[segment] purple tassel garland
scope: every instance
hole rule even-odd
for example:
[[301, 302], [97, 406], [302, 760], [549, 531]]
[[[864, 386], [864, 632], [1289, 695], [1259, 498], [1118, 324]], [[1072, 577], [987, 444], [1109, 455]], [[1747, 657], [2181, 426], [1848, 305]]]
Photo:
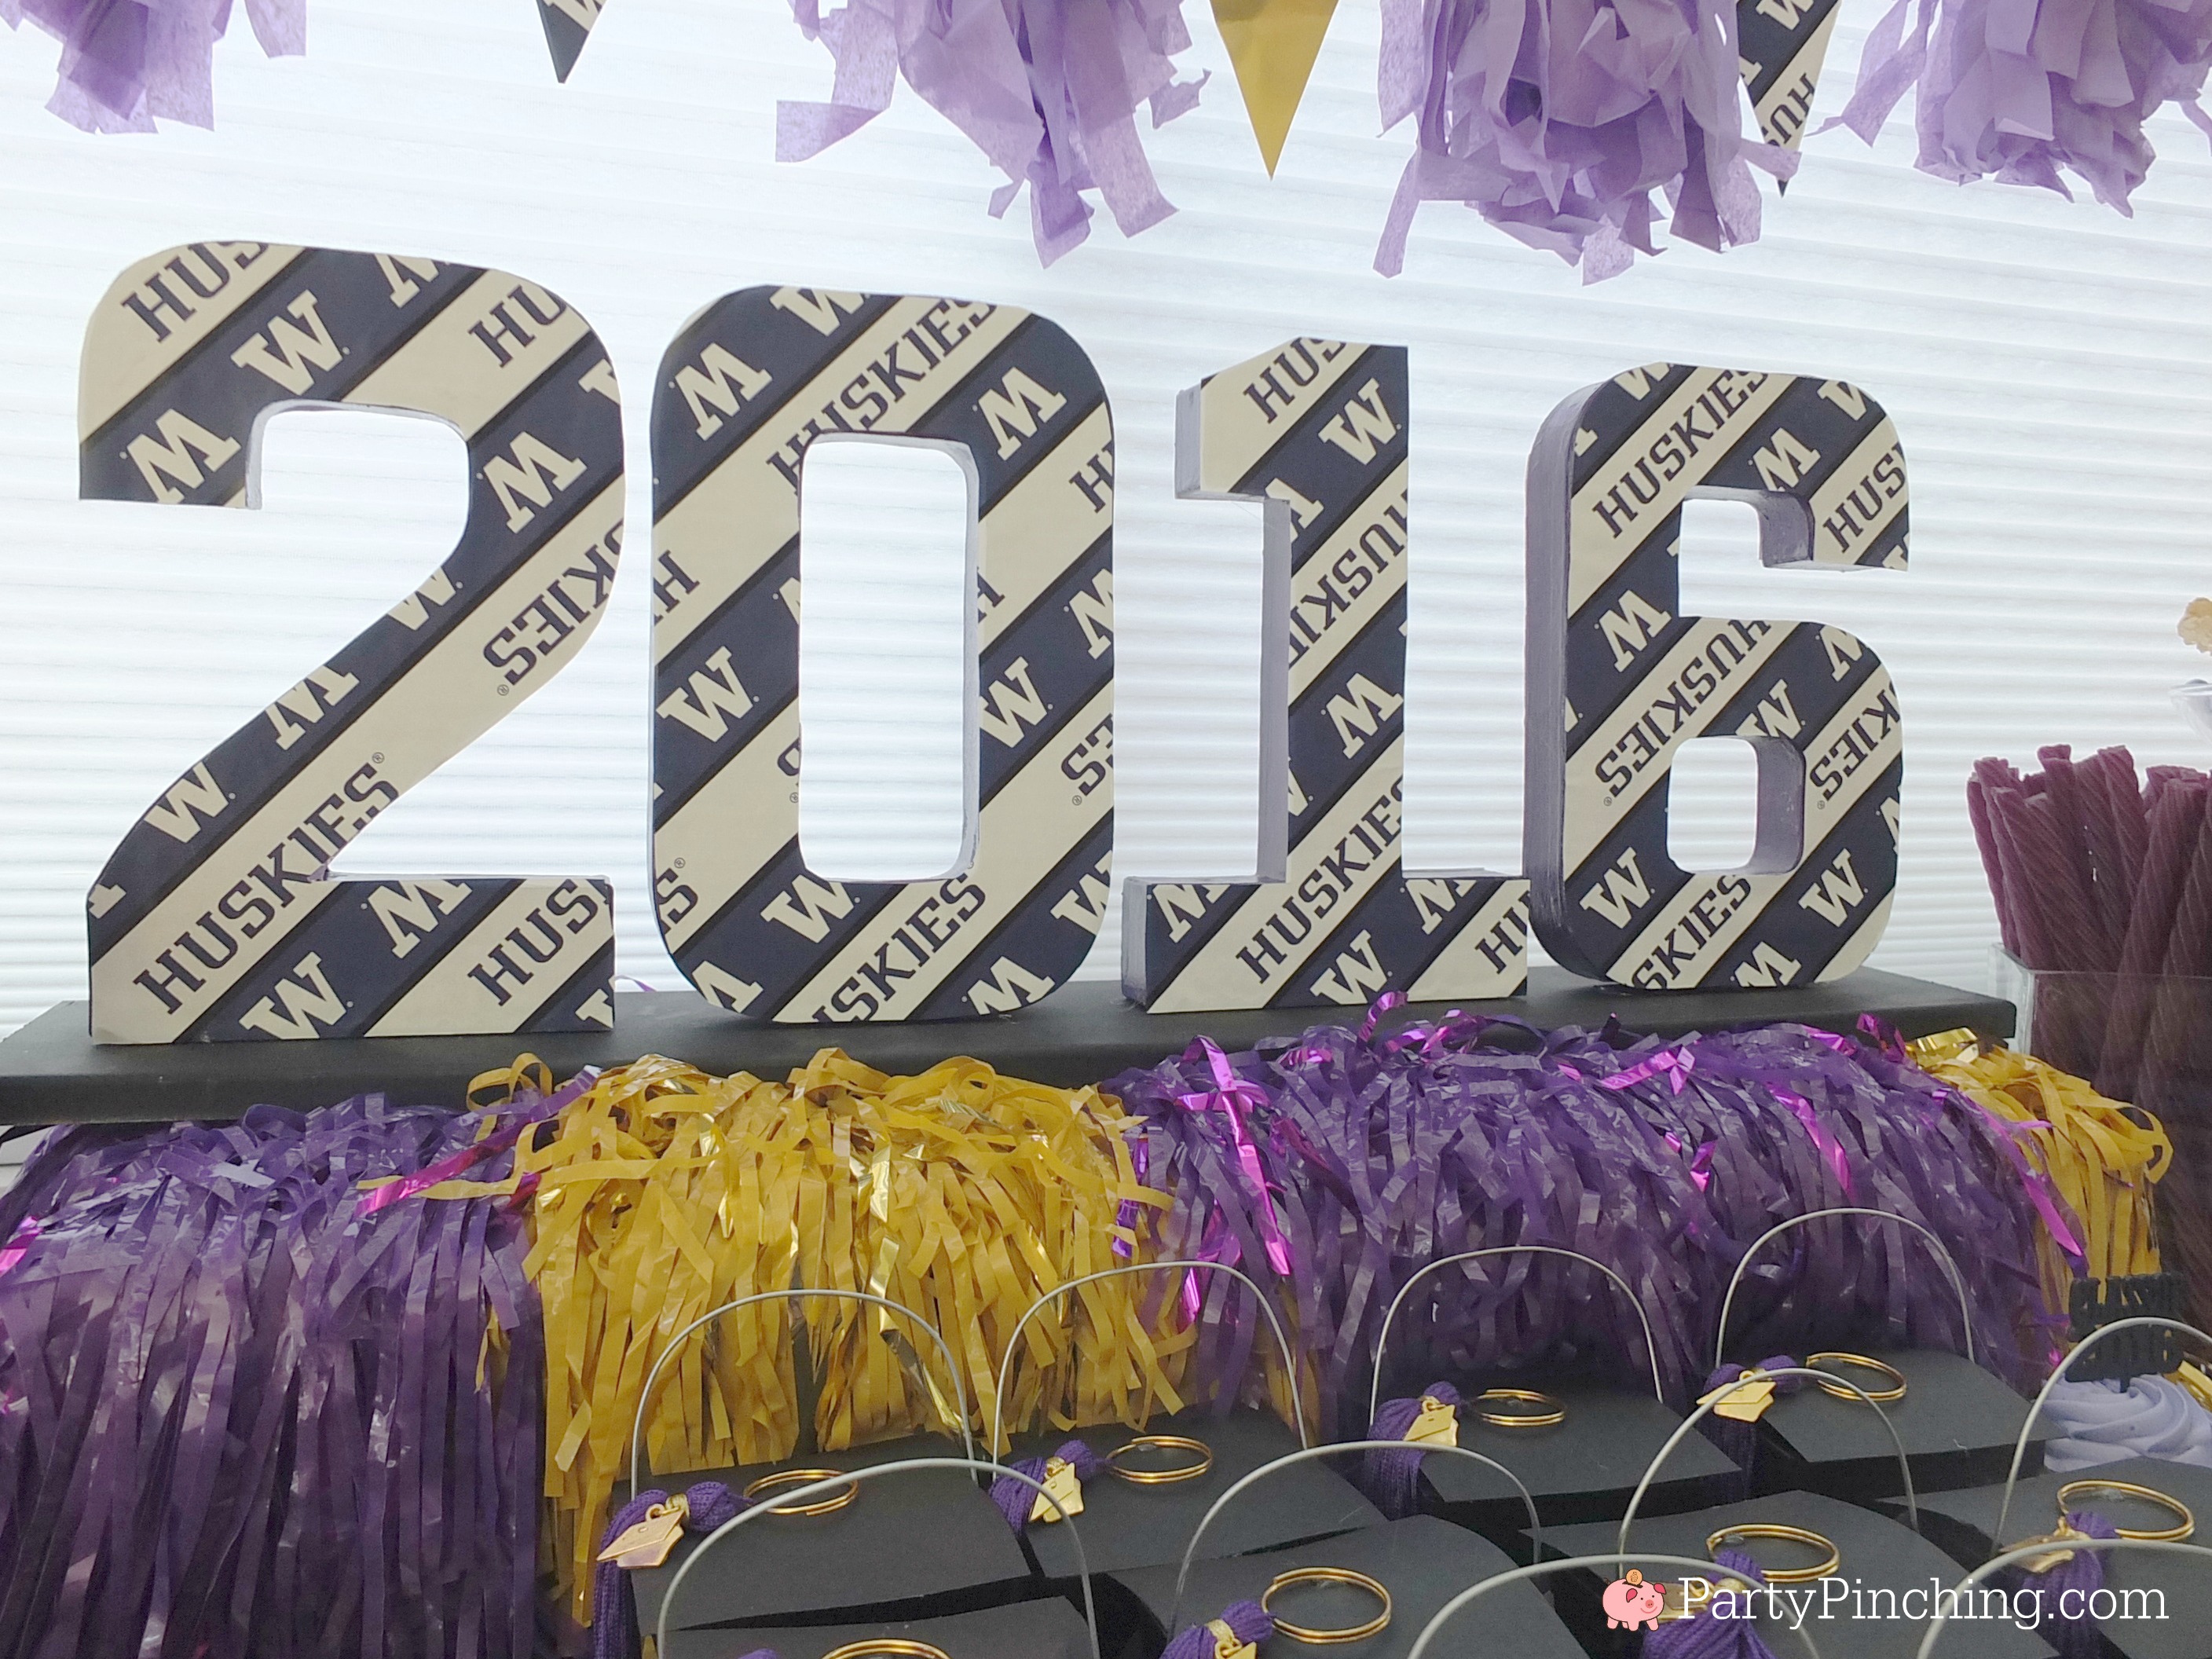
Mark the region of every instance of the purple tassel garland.
[[[989, 1493], [1011, 1528], [1018, 1534], [1025, 1528], [1039, 1497], [1036, 1489], [1007, 1475], [994, 1478]], [[1071, 1464], [1079, 1485], [1089, 1482], [1104, 1468], [1103, 1458], [1081, 1439], [1072, 1438], [1063, 1443], [1053, 1455]], [[1014, 1461], [1007, 1467], [1041, 1482], [1044, 1480], [1048, 1459], [1042, 1456]]]
[[[213, 128], [212, 53], [228, 25], [233, 0], [0, 0], [0, 19], [16, 28], [26, 17], [63, 43], [59, 84], [47, 108], [77, 127], [93, 132], [153, 132], [157, 117]], [[244, 0], [249, 21], [264, 52], [270, 57], [301, 55], [306, 51], [306, 0]]]
[[[1242, 1644], [1255, 1644], [1264, 1642], [1275, 1632], [1275, 1621], [1256, 1601], [1245, 1600], [1230, 1604], [1222, 1613], [1218, 1621], [1227, 1626]], [[1215, 1659], [1219, 1638], [1207, 1623], [1190, 1626], [1177, 1634], [1164, 1650], [1160, 1659]]]
[[463, 1115], [364, 1097], [307, 1115], [257, 1106], [234, 1125], [129, 1132], [70, 1128], [50, 1138], [0, 1208], [11, 1235], [37, 1229], [0, 1283], [0, 1659], [310, 1659], [371, 1652], [387, 1659], [528, 1659], [537, 1642], [535, 1578], [543, 1431], [544, 1346], [520, 1216], [497, 1200], [398, 1203], [369, 1211], [359, 1184], [453, 1158], [543, 1102]]
[[1034, 239], [1041, 261], [1048, 265], [1087, 239], [1092, 211], [1082, 192], [1097, 190], [1124, 235], [1133, 235], [1173, 214], [1146, 160], [1134, 119], [1137, 106], [1148, 101], [1155, 128], [1195, 106], [1203, 82], [1176, 82], [1172, 58], [1191, 45], [1178, 0], [854, 0], [825, 15], [819, 0], [792, 0], [796, 20], [808, 38], [820, 40], [836, 60], [833, 92], [826, 104], [786, 102], [778, 107], [777, 160], [803, 161], [859, 129], [889, 106], [897, 75], [969, 137], [1008, 180], [992, 198], [991, 213], [1001, 216], [1024, 185], [1029, 186]]
[[2212, 0], [1899, 0], [1868, 36], [1854, 94], [1837, 120], [1871, 144], [1896, 103], [1917, 86], [1917, 167], [1960, 184], [1982, 179], [2048, 189], [2072, 198], [2063, 174], [2071, 172], [2089, 185], [2097, 200], [2125, 214], [2155, 155], [2143, 131], [2147, 119], [2171, 100], [2197, 125], [2212, 132], [2212, 120], [2198, 103], [2212, 56]]
[[1796, 170], [1797, 155], [1747, 133], [1741, 108], [1735, 0], [1662, 0], [1642, 5], [1608, 0], [1383, 0], [1379, 93], [1384, 129], [1415, 116], [1417, 144], [1390, 209], [1375, 264], [1384, 275], [1398, 274], [1415, 210], [1422, 201], [1460, 200], [1516, 239], [1580, 266], [1585, 283], [1626, 271], [1637, 253], [1656, 254], [1655, 190], [1672, 203], [1671, 234], [1716, 252], [1758, 238], [1761, 207], [1753, 167], [1786, 179]]
[[[1698, 1427], [1705, 1437], [1734, 1462], [1739, 1473], [1730, 1484], [1729, 1502], [1749, 1497], [1754, 1485], [1755, 1468], [1760, 1438], [1758, 1424], [1723, 1416], [1717, 1410], [1702, 1419]], [[1768, 1371], [1796, 1367], [1796, 1360], [1785, 1353], [1760, 1360], [1755, 1367], [1749, 1368], [1731, 1363], [1720, 1367], [1706, 1379], [1699, 1398], [1738, 1380], [1748, 1368]], [[1802, 1391], [1809, 1379], [1794, 1376], [1774, 1377], [1772, 1386], [1776, 1397], [1786, 1397]]]

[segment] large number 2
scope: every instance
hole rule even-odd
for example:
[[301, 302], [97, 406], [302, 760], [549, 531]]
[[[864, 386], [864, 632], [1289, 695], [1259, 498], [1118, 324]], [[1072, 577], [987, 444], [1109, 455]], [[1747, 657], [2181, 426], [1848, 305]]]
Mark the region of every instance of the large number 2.
[[[653, 404], [655, 656], [653, 849], [659, 922], [672, 957], [710, 1001], [745, 1016], [787, 1023], [945, 1018], [1006, 1012], [1038, 1000], [1069, 977], [1089, 951], [1107, 910], [1112, 840], [1112, 423], [1101, 381], [1081, 347], [1054, 324], [1016, 308], [941, 299], [763, 287], [726, 295], [691, 320], [665, 355]], [[968, 744], [974, 854], [957, 875], [925, 882], [839, 882], [808, 872], [799, 844], [799, 484], [811, 444], [837, 434], [929, 445], [958, 458], [971, 478], [972, 615]]]
[[100, 1042], [136, 1043], [596, 1029], [611, 1024], [612, 899], [607, 882], [588, 878], [328, 879], [328, 864], [384, 809], [559, 672], [599, 622], [620, 555], [623, 475], [619, 396], [608, 355], [582, 317], [546, 290], [504, 273], [413, 258], [250, 243], [197, 243], [139, 262], [107, 292], [88, 329], [81, 392], [81, 490], [86, 497], [174, 504], [252, 506], [260, 428], [272, 413], [301, 407], [380, 408], [442, 418], [466, 439], [471, 478], [466, 526], [453, 552], [427, 580], [180, 777], [128, 831], [89, 896], [93, 1036]]
[[1420, 998], [1513, 996], [1525, 981], [1526, 883], [1474, 871], [1408, 878], [1401, 860], [1408, 510], [1408, 371], [1406, 349], [1302, 338], [1215, 375], [1183, 394], [1178, 413], [1177, 492], [1185, 497], [1259, 500], [1264, 510], [1262, 841], [1258, 882], [1127, 884], [1124, 898], [1124, 992], [1155, 1012], [1360, 1004], [1388, 988]]

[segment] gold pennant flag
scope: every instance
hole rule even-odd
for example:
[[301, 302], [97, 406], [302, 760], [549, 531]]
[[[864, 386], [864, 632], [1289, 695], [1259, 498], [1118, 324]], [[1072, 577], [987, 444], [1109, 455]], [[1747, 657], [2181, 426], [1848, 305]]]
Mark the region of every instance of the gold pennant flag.
[[1250, 122], [1268, 172], [1272, 177], [1334, 9], [1335, 0], [1212, 0], [1214, 14], [1237, 77]]

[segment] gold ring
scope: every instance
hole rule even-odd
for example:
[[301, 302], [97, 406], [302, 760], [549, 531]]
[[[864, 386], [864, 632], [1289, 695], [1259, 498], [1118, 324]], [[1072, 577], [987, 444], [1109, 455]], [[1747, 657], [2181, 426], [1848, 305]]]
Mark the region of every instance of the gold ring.
[[[830, 1469], [805, 1468], [784, 1470], [757, 1480], [744, 1488], [744, 1498], [756, 1499], [768, 1492], [840, 1478], [845, 1472]], [[842, 1491], [807, 1504], [775, 1506], [775, 1514], [789, 1516], [807, 1516], [830, 1513], [851, 1504], [858, 1495], [858, 1484], [848, 1482]]]
[[1823, 1360], [1863, 1368], [1887, 1376], [1893, 1386], [1885, 1389], [1856, 1391], [1825, 1376], [1813, 1379], [1820, 1391], [1833, 1397], [1857, 1402], [1887, 1402], [1905, 1398], [1909, 1385], [1906, 1378], [1900, 1371], [1882, 1361], [1854, 1353], [1838, 1352], [1823, 1352], [1808, 1355], [1804, 1362], [1806, 1368], [1816, 1368]]
[[[1161, 1485], [1176, 1484], [1199, 1478], [1212, 1468], [1214, 1459], [1212, 1450], [1203, 1441], [1186, 1437], [1166, 1435], [1140, 1435], [1104, 1454], [1104, 1460], [1113, 1474], [1124, 1480], [1140, 1485]], [[1197, 1454], [1198, 1462], [1166, 1469], [1133, 1469], [1123, 1468], [1118, 1461], [1126, 1454], [1140, 1449], [1180, 1450]]]
[[[1500, 1427], [1521, 1429], [1555, 1425], [1563, 1422], [1566, 1414], [1565, 1405], [1553, 1396], [1534, 1390], [1509, 1388], [1498, 1388], [1484, 1390], [1474, 1400], [1480, 1422]], [[1480, 1410], [1484, 1401], [1517, 1402], [1542, 1408], [1528, 1412], [1498, 1412]]]
[[2179, 1517], [2178, 1524], [2163, 1529], [2114, 1528], [2119, 1539], [2138, 1541], [2183, 1541], [2192, 1536], [2196, 1525], [2192, 1511], [2179, 1499], [2145, 1486], [2112, 1480], [2082, 1479], [2061, 1486], [2057, 1497], [2061, 1520], [2080, 1494], [2094, 1492], [2117, 1493], [2163, 1508]]
[[1814, 1565], [1780, 1570], [1760, 1563], [1766, 1582], [1777, 1583], [1802, 1583], [1826, 1577], [1839, 1568], [1841, 1559], [1839, 1547], [1824, 1535], [1805, 1528], [1779, 1524], [1751, 1522], [1726, 1527], [1711, 1534], [1705, 1543], [1709, 1558], [1714, 1556], [1723, 1543], [1731, 1540], [1766, 1540], [1794, 1543], [1826, 1553]]
[[[1276, 1576], [1259, 1601], [1262, 1609], [1274, 1618], [1278, 1632], [1305, 1644], [1323, 1645], [1345, 1644], [1362, 1640], [1383, 1630], [1391, 1622], [1393, 1606], [1389, 1591], [1383, 1584], [1364, 1574], [1347, 1569], [1322, 1566], [1293, 1569]], [[1313, 1628], [1291, 1624], [1273, 1613], [1269, 1600], [1280, 1590], [1297, 1584], [1310, 1583], [1346, 1583], [1366, 1590], [1380, 1600], [1381, 1611], [1376, 1617], [1361, 1625], [1334, 1629]]]
[[863, 1659], [863, 1656], [896, 1656], [900, 1659], [951, 1659], [943, 1650], [927, 1643], [894, 1638], [866, 1638], [841, 1646], [824, 1656], [824, 1659]]

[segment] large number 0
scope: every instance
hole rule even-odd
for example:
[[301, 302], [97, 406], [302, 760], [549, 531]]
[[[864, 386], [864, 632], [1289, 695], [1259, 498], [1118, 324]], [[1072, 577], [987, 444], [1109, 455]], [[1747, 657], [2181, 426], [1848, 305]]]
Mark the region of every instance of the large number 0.
[[[1543, 426], [1529, 465], [1527, 855], [1537, 929], [1547, 951], [1577, 974], [1648, 988], [1781, 986], [1838, 978], [1864, 962], [1885, 928], [1897, 871], [1902, 725], [1889, 675], [1870, 647], [1833, 626], [1681, 616], [1678, 562], [1683, 500], [1698, 495], [1748, 501], [1758, 510], [1765, 563], [1905, 568], [1908, 495], [1903, 453], [1891, 421], [1869, 397], [1843, 382], [1661, 364], [1630, 372], [1567, 399]], [[1668, 771], [1684, 741], [1721, 735], [1748, 740], [1757, 755], [1759, 803], [1753, 860], [1739, 871], [1692, 874], [1668, 853]]]
[[1407, 356], [1405, 349], [1303, 338], [1216, 375], [1184, 394], [1178, 412], [1177, 490], [1182, 496], [1256, 500], [1264, 503], [1262, 841], [1258, 883], [1128, 883], [1125, 890], [1123, 981], [1127, 994], [1157, 1012], [1358, 1004], [1389, 988], [1421, 999], [1514, 995], [1525, 981], [1526, 883], [1478, 872], [1407, 878], [1401, 858], [1408, 513]]
[[599, 622], [619, 555], [623, 500], [619, 394], [606, 353], [583, 318], [544, 289], [506, 274], [420, 259], [248, 243], [200, 243], [141, 261], [109, 289], [88, 327], [81, 388], [81, 490], [86, 497], [177, 504], [252, 505], [262, 423], [286, 408], [378, 408], [435, 416], [467, 441], [471, 479], [466, 525], [454, 550], [425, 582], [181, 776], [126, 834], [89, 894], [93, 1033], [102, 1042], [147, 1042], [593, 1029], [611, 1024], [612, 893], [591, 879], [329, 880], [326, 867], [376, 815], [559, 672]]
[[[1054, 325], [1012, 307], [902, 296], [762, 287], [726, 296], [694, 319], [665, 355], [653, 415], [655, 502], [654, 861], [658, 917], [671, 954], [717, 1006], [775, 1022], [931, 1019], [1006, 1012], [1038, 1000], [1067, 978], [1085, 956], [1106, 914], [1112, 837], [1112, 426], [1101, 382], [1081, 348]], [[841, 433], [929, 444], [959, 457], [970, 474], [975, 586], [969, 769], [976, 811], [972, 862], [949, 879], [914, 883], [830, 881], [809, 872], [799, 848], [799, 485], [810, 444]]]

